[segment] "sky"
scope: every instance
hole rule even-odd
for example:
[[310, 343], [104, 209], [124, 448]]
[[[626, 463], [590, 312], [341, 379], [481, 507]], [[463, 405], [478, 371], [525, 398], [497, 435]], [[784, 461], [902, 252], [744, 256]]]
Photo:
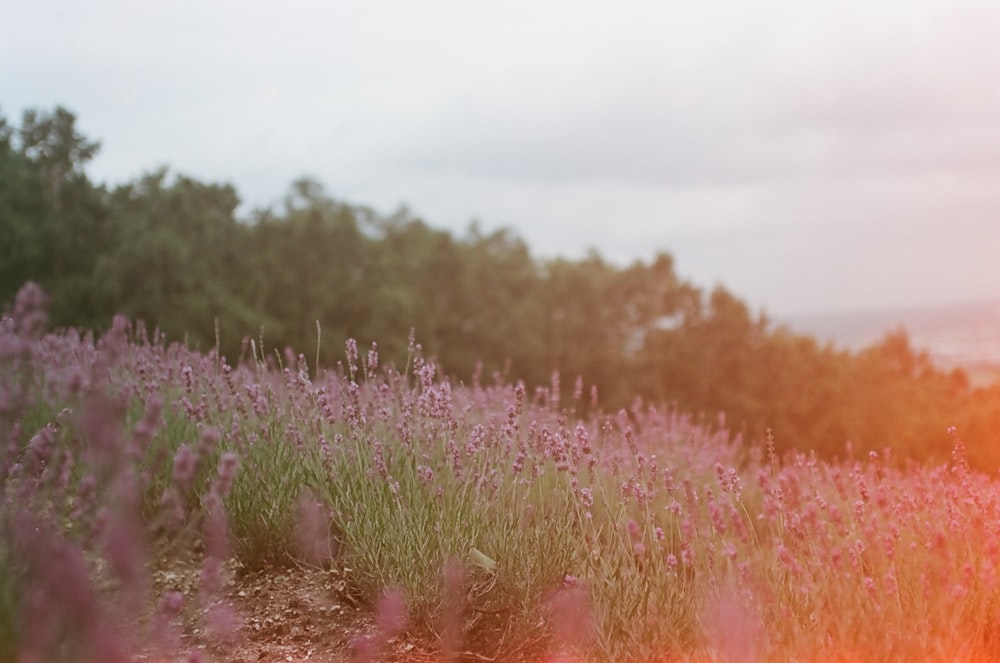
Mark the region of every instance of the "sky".
[[314, 176], [334, 198], [390, 214], [403, 205], [431, 225], [462, 235], [474, 220], [486, 231], [509, 227], [537, 256], [579, 258], [591, 250], [620, 265], [670, 252], [679, 275], [706, 289], [719, 284], [770, 316], [923, 306], [1000, 297], [1000, 4], [990, 0], [682, 0], [638, 1], [300, 0], [178, 0], [148, 3], [129, 0], [5, 0], [0, 30], [0, 113], [16, 124], [24, 109], [64, 106], [77, 115], [81, 132], [103, 145], [87, 171], [98, 183], [124, 183], [160, 166], [206, 181], [234, 184], [246, 210], [280, 204], [295, 178]]

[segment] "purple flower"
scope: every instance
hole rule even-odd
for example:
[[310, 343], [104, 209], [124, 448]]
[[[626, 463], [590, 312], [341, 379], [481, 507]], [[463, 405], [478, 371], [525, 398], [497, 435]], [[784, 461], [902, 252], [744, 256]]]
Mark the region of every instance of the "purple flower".
[[388, 640], [400, 635], [406, 626], [407, 618], [407, 608], [403, 595], [398, 590], [388, 589], [377, 599], [375, 607], [375, 620], [380, 633], [384, 640]]
[[220, 459], [218, 470], [219, 479], [216, 485], [216, 489], [221, 497], [227, 497], [230, 491], [237, 471], [239, 466], [239, 456], [234, 452], [225, 452]]
[[47, 323], [47, 316], [45, 309], [48, 302], [48, 298], [41, 287], [35, 281], [29, 281], [22, 286], [16, 295], [12, 313], [19, 333], [29, 337], [40, 335]]
[[346, 354], [348, 362], [348, 368], [352, 381], [357, 370], [358, 353], [358, 349], [356, 340], [352, 338], [348, 338], [345, 343]]
[[172, 478], [174, 482], [185, 491], [189, 488], [197, 470], [198, 461], [195, 454], [188, 445], [182, 444], [178, 449], [174, 457]]
[[163, 594], [160, 603], [160, 609], [163, 614], [169, 617], [173, 617], [180, 613], [183, 606], [184, 597], [182, 593], [178, 591], [168, 591]]
[[377, 348], [377, 343], [373, 341], [367, 355], [367, 373], [369, 377], [374, 376], [378, 366], [379, 362]]

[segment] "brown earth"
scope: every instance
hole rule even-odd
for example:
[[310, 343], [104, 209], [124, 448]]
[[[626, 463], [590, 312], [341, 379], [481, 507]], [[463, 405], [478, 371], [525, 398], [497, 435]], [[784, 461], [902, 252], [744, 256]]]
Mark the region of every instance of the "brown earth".
[[[367, 656], [359, 657], [353, 650], [353, 641], [371, 635], [375, 630], [371, 612], [365, 607], [350, 580], [351, 570], [342, 566], [325, 569], [296, 565], [247, 571], [232, 562], [225, 566], [225, 589], [209, 601], [199, 597], [201, 561], [194, 557], [162, 563], [152, 574], [152, 595], [159, 600], [167, 591], [183, 593], [185, 606], [166, 629], [168, 635], [155, 642], [144, 643], [144, 652], [135, 659], [144, 663], [238, 663], [276, 663], [283, 662], [352, 663], [356, 661], [380, 661], [403, 663], [435, 663], [445, 659], [425, 643], [410, 641], [406, 635], [379, 645]], [[466, 662], [497, 660], [468, 650], [453, 660]], [[223, 628], [213, 627], [210, 613], [221, 609], [229, 618]], [[516, 656], [521, 661], [538, 660], [536, 646], [534, 655]]]
[[[153, 572], [153, 596], [160, 597], [171, 591], [181, 592], [185, 598], [185, 608], [172, 622], [172, 633], [165, 643], [154, 643], [155, 650], [163, 651], [162, 644], [167, 644], [167, 661], [186, 661], [192, 652], [199, 652], [204, 663], [313, 661], [320, 663], [345, 663], [351, 660], [351, 640], [367, 633], [371, 626], [370, 614], [362, 609], [347, 578], [348, 568], [319, 569], [301, 566], [245, 571], [235, 564], [227, 564], [225, 588], [212, 600], [199, 599], [201, 564], [197, 559], [174, 560]], [[164, 655], [147, 651], [139, 660], [160, 663]], [[406, 643], [390, 643], [390, 653], [405, 653]], [[229, 618], [215, 621], [209, 616], [214, 612]]]

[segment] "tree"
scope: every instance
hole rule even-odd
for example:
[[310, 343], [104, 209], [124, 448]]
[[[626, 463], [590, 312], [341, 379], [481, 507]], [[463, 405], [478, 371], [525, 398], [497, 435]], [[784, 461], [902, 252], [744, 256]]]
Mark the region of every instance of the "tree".
[[203, 184], [185, 176], [169, 177], [165, 168], [118, 187], [110, 194], [108, 204], [116, 239], [99, 257], [95, 266], [96, 286], [106, 309], [124, 313], [159, 328], [174, 340], [185, 338], [205, 348], [214, 344], [214, 323], [217, 318], [228, 339], [226, 350], [235, 351], [243, 335], [253, 335], [260, 322], [248, 304], [247, 229], [234, 218], [240, 200], [230, 185]]
[[47, 208], [36, 168], [18, 149], [13, 140], [15, 130], [0, 116], [0, 301], [10, 302], [23, 283], [33, 278], [40, 281], [40, 267], [44, 260], [45, 240], [40, 231], [40, 221], [47, 213]]
[[971, 389], [963, 372], [943, 372], [899, 330], [861, 353], [840, 351], [772, 324], [721, 286], [707, 294], [677, 276], [669, 253], [619, 269], [594, 252], [580, 260], [535, 261], [524, 242], [506, 230], [485, 234], [475, 225], [462, 238], [433, 227], [404, 208], [388, 216], [330, 198], [317, 181], [305, 177], [293, 183], [281, 208], [256, 211], [248, 223], [237, 218], [239, 199], [234, 187], [170, 175], [165, 168], [109, 190], [91, 183], [84, 169], [100, 147], [80, 134], [73, 113], [59, 107], [51, 112], [27, 111], [16, 128], [0, 116], [0, 301], [10, 301], [24, 281], [37, 280], [51, 296], [50, 316], [55, 324], [102, 328], [119, 311], [204, 348], [215, 344], [214, 321], [221, 323], [223, 352], [233, 358], [240, 350], [240, 341], [264, 328], [267, 353], [287, 346], [312, 357], [318, 320], [322, 326], [321, 364], [329, 366], [342, 359], [345, 338], [378, 342], [383, 360], [402, 362], [411, 328], [446, 373], [467, 380], [480, 362], [488, 374], [509, 367], [509, 377], [536, 386], [548, 384], [553, 370], [560, 371], [565, 392], [578, 376], [600, 390], [602, 408], [627, 406], [635, 396], [713, 417], [724, 412], [731, 428], [758, 440], [771, 427], [781, 446], [814, 449], [826, 455], [840, 454], [847, 438], [860, 450], [890, 448], [925, 458], [941, 458], [949, 449], [942, 432], [956, 424], [969, 444], [970, 458], [984, 466], [1000, 463], [993, 439], [1000, 411], [1000, 389]]
[[21, 151], [37, 168], [43, 189], [54, 206], [58, 209], [63, 205], [62, 195], [64, 186], [73, 180], [86, 179], [83, 166], [95, 156], [101, 147], [99, 143], [90, 141], [77, 131], [75, 114], [58, 105], [52, 113], [44, 113], [33, 109], [25, 111], [19, 133]]
[[246, 277], [248, 300], [256, 316], [264, 321], [266, 342], [280, 348], [288, 346], [300, 352], [308, 352], [316, 343], [316, 320], [322, 325], [322, 360], [329, 365], [342, 357], [344, 340], [348, 337], [359, 337], [364, 330], [369, 312], [367, 304], [368, 290], [374, 286], [368, 279], [368, 240], [361, 230], [358, 210], [329, 198], [315, 180], [304, 178], [295, 182], [280, 211], [267, 210], [258, 212], [248, 234], [248, 263]]
[[87, 140], [76, 130], [76, 117], [61, 107], [50, 113], [29, 110], [24, 113], [21, 127], [15, 131], [4, 120], [0, 132], [0, 247], [0, 295], [7, 299], [28, 279], [42, 284], [52, 297], [51, 316], [54, 324], [104, 324], [93, 298], [91, 276], [96, 258], [109, 240], [102, 190], [90, 183], [83, 166], [97, 153], [98, 144]]

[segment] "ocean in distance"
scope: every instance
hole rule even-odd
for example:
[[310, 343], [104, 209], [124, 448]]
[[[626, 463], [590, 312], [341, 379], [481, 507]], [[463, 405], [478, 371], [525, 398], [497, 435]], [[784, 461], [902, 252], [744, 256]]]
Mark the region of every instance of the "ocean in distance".
[[1000, 301], [990, 301], [921, 308], [851, 312], [778, 317], [773, 318], [775, 323], [812, 336], [822, 343], [832, 343], [838, 348], [857, 351], [877, 343], [888, 333], [902, 329], [908, 333], [912, 347], [927, 352], [936, 365], [944, 369], [959, 367], [967, 371], [974, 386], [984, 386], [1000, 379]]

